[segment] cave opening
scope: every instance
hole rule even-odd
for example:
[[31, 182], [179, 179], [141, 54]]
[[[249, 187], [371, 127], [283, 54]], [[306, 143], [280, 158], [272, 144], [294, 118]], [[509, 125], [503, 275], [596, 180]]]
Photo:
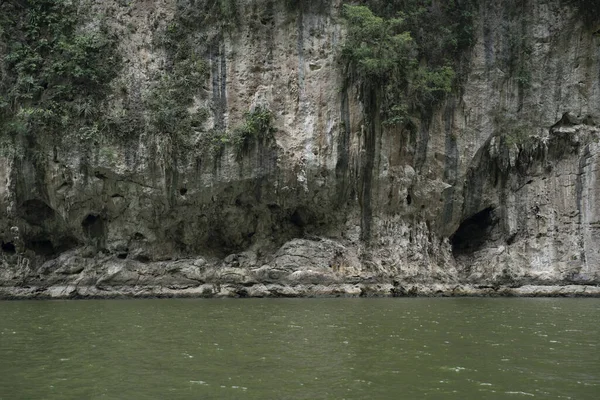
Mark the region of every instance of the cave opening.
[[19, 213], [22, 218], [30, 224], [37, 226], [42, 226], [45, 220], [54, 218], [55, 214], [54, 210], [44, 202], [40, 200], [36, 199], [32, 199], [24, 202], [19, 209]]
[[84, 231], [90, 238], [95, 239], [102, 238], [104, 235], [104, 220], [98, 215], [92, 214], [88, 214], [81, 224]]
[[307, 223], [306, 218], [304, 214], [302, 211], [297, 209], [292, 213], [290, 217], [290, 221], [296, 226], [300, 228], [306, 227]]
[[50, 256], [55, 254], [56, 250], [53, 243], [49, 240], [43, 239], [37, 240], [32, 240], [27, 243], [27, 248], [31, 249], [35, 254], [43, 256]]
[[492, 230], [497, 221], [495, 217], [493, 207], [489, 207], [473, 215], [462, 222], [454, 234], [450, 238], [452, 249], [454, 256], [469, 255], [481, 249], [485, 243], [491, 240]]
[[16, 248], [14, 243], [10, 242], [2, 242], [1, 247], [1, 248], [4, 253], [11, 254], [15, 254], [16, 252]]
[[295, 226], [300, 229], [304, 229], [313, 223], [314, 219], [313, 213], [307, 208], [303, 206], [299, 206], [301, 207], [296, 208], [293, 213], [289, 217], [289, 221]]

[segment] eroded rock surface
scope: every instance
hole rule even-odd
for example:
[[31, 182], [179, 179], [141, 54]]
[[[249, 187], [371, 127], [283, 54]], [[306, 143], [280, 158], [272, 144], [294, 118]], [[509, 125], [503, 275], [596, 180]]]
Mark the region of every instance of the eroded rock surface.
[[[567, 1], [531, 0], [515, 14], [512, 1], [480, 0], [476, 17], [474, 46], [466, 57], [464, 86], [409, 129], [383, 126], [372, 144], [365, 143], [366, 115], [358, 89], [345, 83], [338, 55], [345, 33], [338, 0], [290, 9], [282, 1], [239, 0], [237, 28], [222, 36], [205, 31], [210, 75], [192, 107], [207, 107], [211, 115], [181, 148], [174, 139], [141, 130], [125, 139], [104, 138], [87, 146], [75, 142], [55, 143], [40, 139], [19, 153], [0, 156], [0, 238], [1, 242], [0, 297], [222, 296], [415, 295], [600, 295], [600, 186], [596, 183], [600, 164], [600, 37]], [[123, 35], [119, 47], [127, 59], [110, 99], [116, 109], [124, 106], [124, 92], [144, 97], [168, 62], [165, 51], [153, 43], [178, 13], [175, 0], [129, 2], [107, 1], [95, 6], [110, 15], [112, 28]], [[244, 122], [244, 114], [258, 107], [267, 107], [273, 115], [274, 134], [251, 143], [240, 156], [231, 146], [212, 152], [207, 145], [208, 132], [232, 130]], [[505, 66], [515, 30], [528, 42], [527, 80]], [[366, 177], [366, 162], [374, 164]]]

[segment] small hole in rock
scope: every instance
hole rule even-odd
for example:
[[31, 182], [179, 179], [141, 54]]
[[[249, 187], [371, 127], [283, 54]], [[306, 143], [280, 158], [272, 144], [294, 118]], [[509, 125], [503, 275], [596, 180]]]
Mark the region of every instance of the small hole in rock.
[[509, 245], [511, 245], [515, 242], [517, 235], [517, 233], [514, 233], [506, 239], [506, 243]]
[[149, 257], [146, 255], [142, 254], [135, 256], [135, 260], [140, 262], [142, 263], [146, 263], [150, 262], [150, 257]]
[[309, 225], [313, 220], [311, 212], [307, 209], [303, 207], [299, 207], [294, 211], [290, 217], [290, 222], [299, 228], [303, 228]]
[[95, 171], [94, 174], [95, 177], [102, 180], [106, 180], [107, 178], [108, 177], [104, 174], [98, 171]]
[[14, 254], [16, 253], [16, 249], [15, 245], [11, 242], [2, 242], [1, 248], [3, 252], [10, 254]]
[[93, 225], [98, 220], [98, 216], [96, 215], [90, 214], [86, 216], [86, 217], [82, 222], [82, 226], [86, 227], [89, 226]]
[[138, 232], [137, 232], [133, 235], [133, 239], [136, 240], [144, 240], [146, 238], [142, 233]]
[[104, 220], [100, 216], [93, 214], [88, 214], [81, 224], [83, 229], [91, 238], [101, 238], [104, 234]]
[[181, 196], [185, 196], [187, 194], [188, 190], [187, 188], [181, 188], [179, 191], [179, 192]]
[[410, 194], [408, 194], [406, 198], [406, 201], [407, 205], [411, 205], [412, 201], [412, 198]]

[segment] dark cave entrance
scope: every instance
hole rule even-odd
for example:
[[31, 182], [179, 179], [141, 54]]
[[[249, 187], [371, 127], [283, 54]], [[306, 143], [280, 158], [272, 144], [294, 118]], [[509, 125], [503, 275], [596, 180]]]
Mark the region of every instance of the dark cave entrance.
[[43, 239], [33, 240], [27, 242], [27, 248], [31, 250], [36, 254], [42, 256], [51, 256], [57, 253], [53, 243], [49, 240]]
[[96, 240], [104, 238], [104, 220], [98, 215], [93, 214], [89, 214], [82, 222], [81, 224], [84, 231], [90, 238]]
[[1, 247], [1, 248], [4, 253], [11, 254], [15, 254], [16, 252], [16, 247], [14, 243], [10, 242], [2, 242]]
[[473, 215], [462, 222], [457, 230], [450, 238], [452, 249], [454, 256], [469, 255], [481, 249], [485, 243], [491, 240], [492, 230], [497, 222], [492, 206], [485, 209]]
[[312, 221], [313, 217], [310, 211], [306, 208], [301, 206], [294, 210], [290, 217], [290, 222], [297, 227], [303, 229], [309, 225]]
[[54, 218], [55, 214], [54, 210], [50, 207], [44, 202], [40, 200], [36, 199], [32, 199], [24, 202], [19, 209], [20, 216], [31, 225], [39, 226], [43, 226], [43, 224], [46, 220]]

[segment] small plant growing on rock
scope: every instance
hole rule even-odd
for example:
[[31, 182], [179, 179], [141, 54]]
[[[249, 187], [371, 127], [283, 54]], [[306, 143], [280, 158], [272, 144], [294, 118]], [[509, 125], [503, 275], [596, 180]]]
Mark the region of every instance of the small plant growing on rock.
[[226, 147], [231, 143], [231, 139], [229, 135], [225, 132], [217, 129], [212, 129], [207, 132], [205, 136], [205, 140], [203, 143], [203, 147], [208, 148], [210, 153], [213, 158], [217, 158], [221, 156]]
[[231, 135], [231, 141], [238, 155], [240, 155], [247, 151], [251, 144], [256, 142], [263, 143], [267, 139], [271, 137], [275, 131], [273, 124], [273, 117], [271, 111], [264, 107], [258, 106], [252, 111], [245, 113], [245, 120], [242, 125], [234, 129]]

